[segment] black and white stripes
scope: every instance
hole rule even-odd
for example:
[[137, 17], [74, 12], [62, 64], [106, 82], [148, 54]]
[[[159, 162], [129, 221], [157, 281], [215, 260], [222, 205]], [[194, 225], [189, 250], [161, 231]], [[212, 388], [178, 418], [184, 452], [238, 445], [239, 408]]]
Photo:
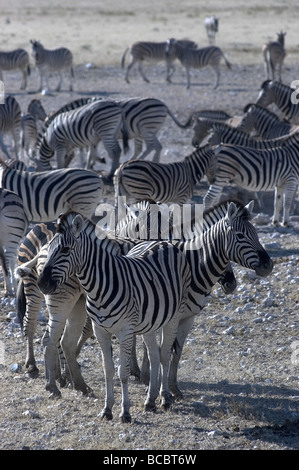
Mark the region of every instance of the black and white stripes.
[[278, 69], [278, 77], [281, 82], [281, 74], [283, 62], [286, 55], [284, 44], [285, 38], [286, 33], [282, 32], [277, 33], [277, 41], [270, 41], [264, 44], [262, 48], [263, 58], [264, 56], [266, 74], [268, 79], [275, 79], [275, 70]]
[[29, 55], [26, 50], [20, 48], [10, 51], [4, 52], [0, 51], [0, 80], [3, 81], [3, 75], [2, 71], [8, 71], [18, 69], [22, 72], [22, 77], [21, 88], [22, 90], [27, 88], [27, 79], [30, 74]]

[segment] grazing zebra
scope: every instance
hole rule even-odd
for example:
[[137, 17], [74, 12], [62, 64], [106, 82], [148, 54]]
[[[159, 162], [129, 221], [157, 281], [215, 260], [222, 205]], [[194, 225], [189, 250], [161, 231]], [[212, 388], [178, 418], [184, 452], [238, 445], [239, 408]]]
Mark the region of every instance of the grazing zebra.
[[4, 283], [5, 295], [10, 296], [16, 292], [16, 283], [14, 275], [15, 261], [18, 247], [28, 227], [28, 221], [24, 210], [24, 206], [21, 198], [13, 192], [0, 188], [0, 260], [4, 277]]
[[3, 134], [11, 133], [14, 145], [14, 151], [16, 159], [18, 159], [19, 147], [20, 136], [21, 128], [21, 109], [19, 103], [13, 96], [9, 95], [5, 97], [5, 103], [0, 105], [0, 145], [2, 150], [9, 160], [11, 157], [8, 151], [3, 139]]
[[204, 207], [207, 208], [218, 200], [224, 186], [234, 183], [239, 187], [257, 192], [258, 191], [270, 191], [275, 190], [274, 205], [274, 213], [272, 219], [273, 225], [278, 225], [280, 212], [283, 207], [283, 216], [282, 221], [283, 225], [287, 226], [289, 222], [289, 214], [291, 205], [298, 181], [299, 177], [298, 150], [293, 149], [286, 146], [262, 150], [253, 149], [229, 144], [222, 144], [215, 150], [216, 158], [214, 178], [211, 176], [212, 183], [209, 188], [204, 198]]
[[210, 46], [211, 45], [215, 44], [215, 40], [216, 34], [218, 31], [219, 23], [219, 19], [214, 16], [208, 16], [210, 17], [206, 17], [204, 23], [206, 30]]
[[0, 187], [16, 193], [22, 199], [26, 216], [29, 222], [34, 222], [36, 223], [56, 220], [60, 214], [70, 209], [79, 211], [87, 217], [92, 217], [96, 207], [102, 194], [103, 183], [101, 177], [90, 170], [80, 169], [64, 169], [54, 170], [47, 172], [31, 172], [16, 170], [7, 166], [0, 160]]
[[[166, 61], [167, 72], [166, 73], [166, 81], [171, 83], [171, 78], [175, 70], [174, 62], [175, 58], [174, 54], [166, 56], [166, 50], [167, 42], [147, 42], [143, 41], [141, 42], [136, 42], [125, 50], [121, 60], [121, 67], [124, 68], [125, 64], [125, 58], [128, 51], [130, 51], [131, 58], [126, 71], [125, 79], [129, 84], [129, 72], [135, 64], [138, 64], [138, 71], [145, 82], [150, 83], [143, 70], [143, 62], [146, 60], [157, 62], [162, 61]], [[189, 47], [194, 49], [198, 48], [195, 42], [188, 40], [178, 40], [179, 43], [185, 47]]]
[[199, 147], [202, 142], [208, 135], [214, 123], [221, 122], [230, 122], [233, 118], [225, 112], [220, 110], [203, 110], [192, 114], [195, 122], [193, 129], [194, 133], [192, 139], [192, 144], [195, 148]]
[[152, 200], [158, 202], [172, 202], [182, 204], [186, 203], [192, 196], [194, 187], [209, 170], [214, 160], [214, 155], [208, 144], [204, 147], [198, 148], [190, 155], [184, 158], [183, 161], [171, 163], [156, 163], [151, 161], [133, 160], [123, 163], [116, 171], [114, 175], [115, 196], [116, 204], [118, 196], [124, 196], [138, 200]]
[[286, 136], [291, 133], [297, 130], [298, 128], [282, 121], [279, 118], [276, 114], [265, 108], [256, 104], [249, 104], [245, 106], [244, 111], [245, 115], [240, 123], [237, 128], [242, 131], [249, 133], [254, 129], [263, 140], [274, 139], [279, 137]]
[[220, 48], [216, 46], [210, 46], [202, 48], [196, 49], [192, 49], [181, 46], [178, 41], [172, 38], [167, 41], [166, 55], [174, 56], [179, 59], [183, 67], [185, 67], [187, 78], [187, 89], [191, 88], [190, 87], [190, 68], [201, 68], [207, 66], [211, 66], [215, 72], [216, 78], [214, 88], [218, 88], [217, 87], [219, 83], [220, 73], [220, 62], [223, 57], [225, 61], [226, 66], [230, 69], [231, 65]]
[[128, 136], [123, 109], [120, 105], [112, 100], [98, 100], [96, 101], [79, 107], [70, 111], [59, 113], [51, 120], [50, 125], [46, 124], [46, 128], [38, 142], [36, 147], [36, 151], [39, 155], [36, 160], [37, 170], [45, 170], [51, 168], [49, 161], [56, 152], [57, 167], [62, 168], [66, 166], [67, 161], [71, 159], [75, 148], [84, 148], [89, 147], [88, 166], [90, 161], [96, 158], [92, 155], [96, 150], [97, 145], [101, 140], [112, 161], [110, 173], [111, 176], [119, 165], [121, 150], [118, 139], [122, 132], [124, 152], [126, 153], [128, 148]]
[[[131, 422], [128, 383], [130, 368], [130, 358], [135, 334], [142, 335], [148, 349], [151, 363], [151, 380], [144, 408], [150, 410], [155, 409], [155, 401], [158, 395], [158, 374], [161, 361], [162, 369], [161, 393], [165, 409], [170, 406], [170, 394], [168, 390], [168, 369], [172, 345], [176, 335], [177, 324], [184, 310], [190, 281], [190, 269], [185, 256], [168, 242], [152, 242], [138, 245], [125, 256], [121, 254], [118, 244], [103, 232], [99, 234], [94, 224], [77, 213], [69, 213], [61, 217], [58, 226], [58, 232], [48, 245], [48, 257], [38, 281], [39, 287], [44, 294], [52, 293], [71, 276], [76, 274], [87, 296], [86, 309], [92, 320], [94, 330], [102, 350], [106, 384], [106, 395], [105, 406], [102, 412], [102, 418], [112, 419], [114, 366], [112, 356], [112, 335], [117, 335], [120, 346], [120, 364], [119, 373], [122, 389], [122, 411], [120, 417], [123, 422]], [[159, 349], [156, 340], [156, 330], [163, 328], [163, 342]], [[92, 258], [103, 260], [86, 269], [86, 260]], [[65, 258], [67, 249], [71, 250]]]
[[[119, 375], [121, 380], [123, 397], [121, 419], [126, 422], [130, 421], [127, 385], [129, 370], [129, 358], [133, 341], [133, 333], [142, 334], [148, 349], [151, 363], [149, 392], [146, 402], [146, 409], [152, 409], [157, 395], [156, 380], [158, 371], [159, 353], [156, 362], [151, 356], [157, 347], [155, 333], [158, 328], [163, 327], [163, 341], [160, 349], [162, 366], [168, 364], [170, 354], [169, 347], [176, 336], [178, 323], [189, 308], [190, 316], [195, 315], [191, 305], [196, 305], [196, 311], [201, 310], [199, 300], [203, 301], [225, 270], [230, 260], [255, 271], [259, 276], [268, 276], [273, 268], [273, 263], [259, 242], [256, 231], [249, 221], [253, 204], [239, 208], [233, 203], [229, 203], [225, 216], [202, 235], [190, 249], [198, 252], [200, 261], [197, 265], [195, 275], [200, 287], [189, 285], [190, 279], [186, 280], [190, 275], [187, 259], [179, 249], [162, 242], [138, 245], [125, 256], [121, 256], [118, 249], [106, 235], [97, 236], [94, 224], [73, 213], [64, 215], [59, 222], [58, 232], [50, 242], [48, 248], [48, 257], [39, 280], [39, 287], [45, 293], [53, 292], [70, 276], [75, 272], [87, 295], [87, 311], [90, 316], [103, 353], [106, 383], [106, 403], [101, 415], [107, 419], [112, 419], [114, 366], [112, 359], [111, 335], [115, 334], [119, 337], [121, 355]], [[170, 308], [177, 306], [179, 301], [182, 310], [173, 314], [174, 326], [171, 319], [167, 325], [166, 315]], [[167, 390], [171, 376], [163, 373], [162, 390]], [[86, 270], [86, 262], [95, 256], [106, 261], [102, 263], [89, 263]], [[149, 282], [148, 275], [154, 274], [155, 283]], [[171, 271], [163, 272], [169, 264], [173, 265]], [[111, 277], [111, 271], [114, 272], [114, 282], [108, 281]], [[167, 398], [164, 394], [164, 407], [168, 407]], [[168, 288], [168, 298], [166, 303], [165, 292]], [[184, 299], [182, 287], [186, 287]], [[171, 274], [175, 269], [175, 280]]]
[[278, 66], [278, 73], [279, 81], [281, 81], [281, 72], [284, 59], [286, 55], [284, 44], [285, 38], [286, 33], [282, 32], [277, 33], [277, 41], [270, 41], [264, 44], [262, 48], [262, 51], [265, 63], [265, 68], [267, 79], [275, 79], [275, 70]]
[[22, 76], [21, 89], [27, 89], [27, 78], [30, 74], [30, 70], [29, 57], [28, 52], [20, 48], [15, 50], [7, 52], [0, 52], [0, 80], [3, 81], [3, 75], [2, 71], [8, 71], [18, 69], [22, 72]]
[[273, 103], [277, 106], [280, 111], [284, 114], [284, 118], [291, 122], [296, 123], [298, 122], [299, 112], [299, 104], [293, 102], [292, 97], [294, 89], [284, 84], [277, 81], [272, 80], [268, 80], [263, 83], [256, 104], [260, 106], [265, 107]]
[[49, 76], [50, 72], [59, 72], [60, 79], [56, 91], [60, 91], [61, 86], [62, 82], [62, 72], [65, 68], [69, 73], [70, 85], [69, 91], [73, 91], [72, 80], [74, 75], [73, 70], [73, 56], [70, 50], [64, 47], [51, 50], [45, 49], [42, 44], [38, 41], [30, 40], [32, 47], [32, 55], [35, 61], [35, 64], [38, 69], [40, 77], [40, 84], [39, 91], [43, 91], [43, 84], [44, 76], [46, 76], [47, 91], [51, 90], [50, 89], [49, 84]]
[[44, 122], [47, 117], [45, 110], [41, 103], [39, 99], [33, 99], [29, 104], [27, 110], [27, 114], [22, 115], [21, 120], [21, 147], [23, 151], [30, 159], [34, 159], [34, 150], [37, 142], [38, 134], [37, 122], [40, 121]]

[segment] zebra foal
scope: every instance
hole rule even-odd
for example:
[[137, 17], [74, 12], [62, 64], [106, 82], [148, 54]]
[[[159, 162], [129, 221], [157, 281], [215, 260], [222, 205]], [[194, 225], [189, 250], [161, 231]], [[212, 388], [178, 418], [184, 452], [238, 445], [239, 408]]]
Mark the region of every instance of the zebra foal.
[[30, 40], [32, 48], [32, 55], [35, 61], [35, 64], [39, 72], [40, 82], [39, 91], [43, 91], [43, 85], [44, 77], [46, 77], [46, 84], [47, 88], [46, 91], [49, 92], [50, 91], [49, 82], [49, 76], [50, 72], [58, 72], [60, 78], [57, 86], [56, 91], [60, 91], [62, 82], [62, 71], [67, 70], [69, 77], [70, 82], [69, 91], [73, 90], [72, 80], [74, 76], [73, 67], [73, 56], [70, 50], [63, 47], [51, 50], [44, 48], [41, 42], [34, 40]]
[[210, 45], [214, 45], [215, 43], [215, 39], [217, 31], [218, 33], [219, 23], [219, 19], [214, 16], [210, 16], [205, 18], [204, 25], [206, 29], [207, 35], [209, 42]]
[[[94, 331], [102, 349], [106, 384], [106, 395], [105, 406], [102, 412], [102, 418], [112, 419], [112, 409], [114, 401], [113, 386], [114, 367], [112, 357], [111, 338], [113, 334], [118, 337], [120, 346], [120, 364], [119, 373], [122, 389], [122, 411], [120, 417], [123, 422], [131, 422], [128, 383], [130, 371], [130, 358], [135, 334], [141, 334], [147, 346], [151, 362], [151, 378], [145, 408], [149, 410], [155, 409], [155, 401], [158, 395], [158, 375], [160, 360], [162, 365], [162, 378], [161, 393], [165, 408], [170, 407], [170, 395], [168, 389], [168, 369], [172, 345], [176, 335], [177, 325], [185, 307], [186, 296], [190, 282], [190, 269], [184, 255], [167, 242], [156, 242], [140, 244], [130, 251], [126, 256], [122, 255], [116, 242], [79, 214], [71, 213], [61, 217], [58, 226], [58, 232], [50, 242], [48, 248], [48, 257], [39, 279], [39, 287], [44, 294], [53, 293], [61, 283], [76, 274], [87, 295], [87, 311], [92, 320]], [[155, 334], [159, 328], [163, 328], [163, 340], [160, 350], [160, 356]], [[99, 260], [86, 270], [86, 259], [93, 259]], [[64, 268], [60, 269], [62, 259]]]
[[273, 80], [266, 80], [261, 86], [261, 88], [256, 105], [266, 107], [271, 104], [274, 103], [283, 114], [285, 119], [286, 119], [292, 123], [298, 124], [299, 116], [299, 105], [296, 99], [294, 103], [293, 97], [295, 92], [294, 89], [280, 82]]
[[[126, 70], [125, 79], [128, 84], [129, 82], [129, 72], [135, 64], [138, 64], [138, 71], [145, 82], [149, 83], [149, 80], [144, 73], [143, 66], [144, 61], [151, 61], [153, 62], [166, 61], [166, 81], [171, 83], [171, 78], [175, 70], [174, 62], [175, 58], [174, 54], [168, 54], [166, 57], [166, 50], [167, 42], [152, 42], [140, 41], [133, 44], [124, 51], [121, 61], [122, 70], [125, 66], [125, 59], [129, 50], [131, 58]], [[179, 43], [184, 46], [196, 49], [198, 45], [194, 42], [189, 40], [178, 40]]]
[[18, 161], [19, 155], [20, 136], [21, 130], [21, 109], [19, 103], [13, 96], [9, 95], [5, 97], [5, 103], [0, 105], [0, 144], [1, 148], [9, 160], [11, 157], [3, 139], [3, 135], [10, 133], [12, 137], [14, 149], [15, 156]]
[[27, 79], [30, 74], [30, 70], [29, 57], [28, 52], [21, 48], [6, 52], [0, 52], [0, 80], [3, 81], [3, 71], [8, 71], [18, 69], [21, 71], [22, 75], [21, 90], [26, 89], [27, 87]]
[[33, 99], [29, 104], [27, 109], [27, 113], [22, 115], [21, 120], [21, 146], [23, 153], [23, 158], [25, 155], [30, 159], [34, 159], [34, 149], [35, 149], [38, 137], [38, 133], [37, 122], [39, 121], [44, 122], [47, 116], [46, 112], [41, 103], [39, 99]]
[[285, 35], [287, 34], [281, 31], [280, 33], [277, 33], [277, 41], [270, 41], [264, 44], [262, 48], [262, 53], [264, 58], [265, 64], [265, 68], [267, 79], [275, 79], [275, 71], [278, 67], [278, 73], [279, 81], [281, 81], [281, 74], [283, 62], [286, 55], [285, 48]]
[[215, 83], [214, 88], [218, 87], [220, 75], [220, 62], [223, 57], [226, 65], [230, 70], [231, 65], [220, 48], [216, 46], [210, 46], [193, 50], [190, 48], [184, 47], [175, 39], [172, 38], [167, 41], [166, 52], [166, 56], [174, 56], [179, 59], [179, 60], [186, 71], [187, 79], [187, 89], [189, 89], [191, 84], [190, 81], [190, 68], [202, 68], [207, 66], [211, 66], [215, 73]]

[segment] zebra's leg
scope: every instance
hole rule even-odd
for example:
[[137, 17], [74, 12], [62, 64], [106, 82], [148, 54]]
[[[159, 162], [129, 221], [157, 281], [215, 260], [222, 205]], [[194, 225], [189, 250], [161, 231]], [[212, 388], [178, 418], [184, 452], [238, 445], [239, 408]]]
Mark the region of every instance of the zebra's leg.
[[290, 182], [284, 189], [283, 206], [283, 218], [282, 222], [283, 226], [289, 226], [289, 220], [290, 212], [294, 198], [296, 194], [297, 188], [297, 184], [295, 180], [294, 182]]
[[166, 81], [169, 83], [171, 83], [171, 78], [173, 75], [175, 71], [175, 67], [173, 63], [167, 61], [167, 66]]
[[9, 153], [8, 152], [7, 146], [5, 144], [2, 133], [0, 131], [0, 146], [2, 151], [4, 152], [8, 159], [11, 159], [11, 157]]
[[155, 153], [152, 160], [154, 162], [159, 162], [162, 146], [155, 134], [152, 134], [150, 135], [143, 136], [143, 139], [146, 145], [146, 149], [145, 150], [139, 158], [143, 159], [148, 155], [155, 149]]
[[18, 127], [14, 127], [12, 131], [12, 136], [14, 143], [14, 151], [16, 159], [17, 160], [19, 160], [19, 153], [20, 137], [21, 131], [20, 126], [16, 126]]
[[131, 59], [127, 67], [125, 78], [126, 82], [129, 83], [130, 83], [129, 78], [129, 73], [132, 68], [136, 62], [136, 61], [132, 56]]
[[149, 359], [150, 367], [150, 378], [147, 397], [144, 405], [146, 411], [156, 411], [156, 399], [159, 394], [159, 377], [160, 357], [160, 353], [156, 337], [156, 331], [152, 331], [143, 335], [143, 339], [146, 346]]
[[[283, 201], [284, 189], [285, 188], [276, 186], [275, 190], [274, 199], [274, 211], [272, 219], [272, 224], [276, 226], [280, 225], [279, 224], [279, 215], [283, 206]], [[285, 213], [284, 216], [285, 218]]]
[[62, 72], [61, 70], [57, 73], [59, 73], [59, 80], [58, 84], [56, 88], [56, 91], [59, 92], [61, 88], [62, 82]]
[[76, 347], [76, 357], [78, 357], [83, 346], [86, 341], [93, 336], [93, 334], [92, 323], [90, 318], [87, 314], [86, 316], [85, 323], [81, 334]]
[[27, 64], [25, 67], [21, 69], [22, 76], [22, 80], [21, 84], [20, 89], [23, 90], [27, 88], [27, 75], [28, 77], [27, 68]]
[[183, 396], [181, 391], [178, 386], [177, 377], [178, 365], [181, 357], [184, 344], [187, 337], [192, 328], [194, 321], [194, 316], [189, 317], [181, 319], [179, 325], [171, 359], [170, 363], [169, 374], [169, 387], [175, 398], [176, 399], [181, 399]]
[[143, 139], [137, 137], [137, 138], [134, 139], [134, 153], [132, 157], [132, 159], [135, 159], [141, 154], [143, 146]]
[[109, 141], [104, 138], [103, 138], [102, 142], [108, 154], [112, 161], [111, 169], [109, 173], [109, 177], [113, 177], [114, 173], [119, 166], [119, 164], [121, 153], [121, 148], [117, 140], [113, 141], [112, 143], [110, 139]]
[[138, 63], [138, 69], [141, 76], [145, 82], [150, 83], [150, 81], [146, 76], [143, 69], [143, 65], [141, 59]]
[[93, 321], [92, 321], [94, 333], [100, 345], [102, 352], [103, 366], [105, 377], [105, 405], [100, 415], [102, 419], [111, 420], [113, 417], [112, 410], [114, 403], [114, 392], [113, 388], [114, 368], [114, 364], [112, 354], [112, 334], [106, 331], [98, 325]]
[[134, 376], [139, 380], [140, 380], [140, 376], [141, 372], [138, 364], [136, 352], [136, 335], [134, 335], [133, 342], [132, 350], [131, 354], [130, 369], [130, 374]]
[[215, 80], [214, 89], [216, 89], [218, 87], [219, 83], [220, 75], [220, 71], [219, 64], [212, 66], [215, 73]]
[[185, 67], [186, 72], [187, 84], [186, 88], [189, 89], [191, 85], [190, 73], [190, 69], [189, 67]]
[[119, 341], [120, 353], [120, 363], [118, 371], [119, 377], [121, 383], [122, 395], [122, 410], [120, 414], [121, 421], [124, 423], [131, 423], [130, 406], [129, 393], [128, 389], [128, 385], [130, 374], [130, 362], [134, 340], [134, 333], [133, 329], [129, 324], [126, 327], [122, 329], [118, 337]]

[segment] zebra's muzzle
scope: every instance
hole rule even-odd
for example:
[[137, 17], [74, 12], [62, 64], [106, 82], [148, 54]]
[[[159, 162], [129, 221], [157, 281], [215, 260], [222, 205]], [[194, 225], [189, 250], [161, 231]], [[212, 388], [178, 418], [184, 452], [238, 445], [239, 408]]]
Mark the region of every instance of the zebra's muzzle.
[[55, 292], [59, 285], [60, 284], [56, 281], [52, 279], [52, 271], [51, 267], [45, 267], [38, 278], [38, 279], [37, 283], [39, 288], [44, 295], [51, 294]]
[[255, 271], [258, 276], [265, 277], [271, 274], [274, 265], [272, 260], [267, 253], [263, 251], [264, 252], [259, 252], [259, 262], [254, 268]]

